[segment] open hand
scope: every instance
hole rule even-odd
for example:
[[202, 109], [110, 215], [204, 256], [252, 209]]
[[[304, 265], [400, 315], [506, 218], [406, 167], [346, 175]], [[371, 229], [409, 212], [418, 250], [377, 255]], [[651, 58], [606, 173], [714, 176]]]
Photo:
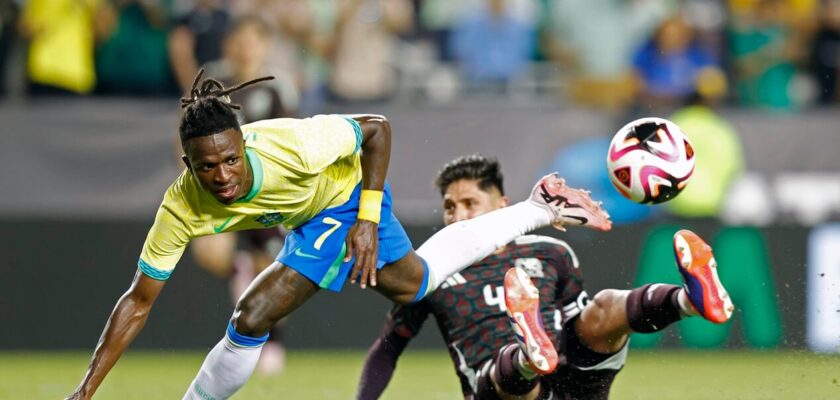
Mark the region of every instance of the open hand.
[[345, 240], [347, 252], [343, 262], [350, 261], [355, 255], [355, 262], [350, 273], [350, 283], [354, 284], [361, 271], [360, 287], [364, 289], [369, 281], [371, 286], [376, 286], [376, 279], [378, 252], [378, 224], [367, 220], [359, 219], [350, 229]]

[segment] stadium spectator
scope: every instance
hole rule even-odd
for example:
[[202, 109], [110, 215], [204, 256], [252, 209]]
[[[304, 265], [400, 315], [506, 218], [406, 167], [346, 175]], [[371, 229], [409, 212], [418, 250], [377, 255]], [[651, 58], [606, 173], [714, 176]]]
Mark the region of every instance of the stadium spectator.
[[20, 32], [24, 38], [28, 39], [28, 51], [27, 72], [30, 93], [34, 95], [45, 94], [86, 94], [93, 90], [95, 83], [94, 56], [94, 19], [100, 5], [101, 0], [30, 0], [24, 2], [19, 25]]
[[692, 92], [694, 83], [699, 72], [704, 68], [715, 66], [714, 58], [694, 40], [694, 31], [680, 15], [675, 15], [662, 23], [657, 29], [653, 37], [633, 54], [633, 65], [637, 76], [641, 84], [639, 100], [644, 106], [667, 107], [678, 104]]
[[290, 78], [295, 80], [295, 85], [300, 87], [302, 77], [301, 72], [302, 58], [300, 54], [303, 43], [311, 33], [314, 28], [314, 17], [312, 9], [307, 0], [288, 0], [284, 1], [266, 0], [240, 0], [230, 3], [230, 12], [235, 21], [256, 17], [262, 21], [266, 29], [264, 39], [268, 41], [268, 50], [265, 59], [265, 64], [276, 72], [281, 71]]
[[730, 23], [730, 56], [734, 64], [735, 87], [740, 103], [745, 105], [760, 106], [781, 109], [791, 108], [793, 104], [789, 91], [790, 83], [796, 72], [794, 61], [801, 51], [794, 39], [794, 33], [786, 18], [791, 11], [785, 0], [761, 0], [756, 2], [756, 6], [733, 13]]
[[341, 101], [378, 101], [389, 97], [396, 89], [398, 77], [393, 66], [396, 47], [398, 43], [397, 34], [408, 32], [413, 26], [413, 9], [409, 0], [338, 0], [336, 4], [338, 17], [335, 32], [335, 44], [332, 70], [330, 75], [329, 88], [335, 99]]
[[216, 77], [226, 84], [231, 85], [235, 82], [245, 81], [268, 75], [276, 78], [263, 85], [245, 88], [231, 95], [232, 102], [243, 105], [239, 118], [243, 124], [265, 119], [296, 116], [299, 98], [297, 84], [291, 71], [269, 62], [274, 37], [271, 29], [262, 18], [253, 15], [242, 17], [234, 22], [223, 42], [223, 59], [206, 64], [208, 73]]
[[838, 102], [838, 69], [840, 69], [840, 0], [830, 0], [825, 3], [825, 8], [820, 15], [818, 28], [811, 46], [810, 55], [810, 63], [811, 73], [818, 86], [818, 103], [826, 105]]
[[272, 43], [267, 60], [268, 64], [279, 70], [287, 71], [295, 81], [300, 93], [299, 108], [303, 116], [317, 113], [326, 97], [326, 84], [330, 69], [329, 60], [332, 50], [337, 11], [334, 2], [302, 0], [277, 1], [273, 0], [243, 0], [230, 3], [232, 17], [237, 18], [249, 15], [258, 15], [271, 29]]
[[455, 59], [459, 63], [464, 78], [478, 85], [487, 85], [491, 87], [504, 87], [508, 82], [524, 73], [527, 69], [534, 54], [536, 43], [535, 21], [519, 14], [506, 0], [488, 0], [469, 10], [455, 25], [449, 42]]
[[686, 106], [677, 111], [669, 117], [671, 121], [680, 126], [692, 142], [696, 155], [694, 171], [690, 181], [681, 194], [667, 203], [667, 207], [673, 214], [685, 217], [717, 217], [723, 205], [731, 183], [744, 171], [744, 157], [739, 137], [734, 128], [722, 117], [715, 112], [716, 107], [727, 92], [726, 78], [719, 69], [705, 69], [698, 75], [694, 92], [689, 96]]
[[296, 10], [301, 15], [295, 18], [298, 23], [307, 22], [299, 26], [307, 29], [291, 29], [299, 37], [302, 76], [300, 114], [305, 115], [313, 114], [318, 112], [327, 98], [329, 77], [331, 70], [330, 60], [332, 56], [337, 15], [334, 2], [298, 0]]
[[229, 28], [231, 21], [230, 13], [222, 0], [198, 0], [196, 7], [179, 19], [169, 36], [169, 54], [173, 72], [177, 82], [183, 92], [187, 90], [200, 67], [209, 62], [219, 60], [222, 55], [222, 42], [225, 34]]
[[715, 61], [719, 64], [724, 60], [726, 49], [726, 33], [727, 11], [725, 3], [717, 0], [683, 0], [680, 10], [682, 16], [686, 22], [694, 31], [695, 35], [695, 39], [700, 46], [708, 51]]
[[574, 0], [554, 0], [549, 2], [547, 13], [548, 17], [542, 51], [550, 60], [559, 64], [569, 79], [568, 96], [575, 102], [613, 110], [622, 108], [633, 101], [635, 93], [631, 62], [633, 51], [639, 47], [659, 24], [671, 14], [671, 8], [665, 2], [654, 0], [641, 0], [629, 2], [610, 0], [589, 0], [585, 2]]
[[419, 20], [421, 33], [432, 41], [438, 53], [438, 60], [446, 62], [454, 60], [449, 45], [449, 39], [453, 26], [462, 15], [469, 2], [465, 1], [437, 0], [423, 0], [419, 5]]
[[102, 8], [96, 18], [97, 35], [101, 41], [96, 52], [97, 91], [101, 93], [114, 94], [142, 94], [147, 95], [177, 93], [171, 71], [167, 47], [167, 11], [161, 0], [117, 0], [104, 2]]

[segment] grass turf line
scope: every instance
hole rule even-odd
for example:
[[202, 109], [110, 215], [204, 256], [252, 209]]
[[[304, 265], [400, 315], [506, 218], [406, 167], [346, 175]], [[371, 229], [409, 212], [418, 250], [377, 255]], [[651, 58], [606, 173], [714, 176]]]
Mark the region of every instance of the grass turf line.
[[[708, 352], [676, 351], [631, 351], [625, 368], [618, 376], [614, 384], [611, 399], [792, 399], [840, 399], [840, 356], [825, 356], [793, 351], [726, 351]], [[278, 377], [263, 377], [255, 375], [234, 399], [250, 399], [303, 398], [344, 400], [353, 398], [364, 356], [361, 351], [324, 351], [292, 350], [289, 356], [286, 373]], [[136, 351], [129, 353], [119, 362], [97, 394], [96, 399], [161, 399], [180, 398], [203, 361], [204, 352], [148, 352]], [[89, 352], [0, 352], [0, 399], [24, 398], [33, 400], [62, 398], [70, 393], [81, 377], [87, 365]], [[394, 377], [382, 399], [460, 399], [460, 391], [453, 365], [444, 351], [408, 351], [400, 360]]]

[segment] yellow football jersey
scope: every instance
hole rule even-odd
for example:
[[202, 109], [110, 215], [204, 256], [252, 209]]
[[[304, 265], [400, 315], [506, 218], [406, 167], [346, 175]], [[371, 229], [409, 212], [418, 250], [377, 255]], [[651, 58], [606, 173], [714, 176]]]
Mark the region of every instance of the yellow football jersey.
[[145, 274], [155, 279], [164, 280], [168, 278], [191, 238], [224, 232], [269, 227], [281, 224], [290, 229], [301, 225], [325, 209], [346, 203], [362, 177], [360, 150], [362, 139], [361, 128], [355, 120], [337, 115], [319, 115], [304, 119], [286, 118], [260, 121], [241, 126], [245, 140], [247, 160], [254, 174], [253, 185], [247, 196], [230, 205], [221, 204], [209, 193], [202, 188], [189, 170], [185, 170], [168, 189], [144, 244], [138, 265]]

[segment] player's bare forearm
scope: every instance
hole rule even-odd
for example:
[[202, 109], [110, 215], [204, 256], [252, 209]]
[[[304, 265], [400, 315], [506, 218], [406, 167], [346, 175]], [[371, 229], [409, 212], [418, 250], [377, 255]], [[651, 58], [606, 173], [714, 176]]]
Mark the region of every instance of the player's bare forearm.
[[[361, 157], [362, 177], [362, 190], [383, 191], [390, 158], [391, 144], [391, 128], [387, 119], [380, 115], [356, 115], [352, 116], [360, 125], [362, 133], [362, 153]], [[356, 257], [350, 276], [351, 283], [355, 283], [360, 276], [360, 287], [364, 289], [369, 281], [372, 286], [376, 286], [376, 267], [378, 251], [378, 223], [369, 219], [359, 218], [349, 231], [346, 240], [347, 252], [344, 261], [349, 261], [351, 257]]]
[[94, 352], [88, 369], [82, 382], [70, 398], [87, 399], [91, 398], [101, 383], [128, 346], [142, 329], [145, 324], [151, 308], [165, 283], [148, 277], [138, 271], [130, 288], [118, 301], [108, 320]]
[[358, 121], [361, 127], [363, 137], [362, 142], [362, 150], [361, 163], [363, 174], [362, 188], [370, 190], [383, 190], [389, 164], [391, 151], [391, 127], [389, 122], [384, 116], [378, 115], [356, 115], [352, 117]]

